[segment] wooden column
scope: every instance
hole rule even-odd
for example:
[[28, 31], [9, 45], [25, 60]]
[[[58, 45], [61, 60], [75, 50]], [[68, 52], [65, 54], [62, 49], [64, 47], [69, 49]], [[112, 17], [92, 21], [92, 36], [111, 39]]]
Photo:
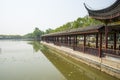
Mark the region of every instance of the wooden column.
[[114, 50], [116, 50], [116, 33], [114, 33]]
[[107, 50], [108, 46], [108, 26], [106, 24], [105, 29], [105, 50]]
[[75, 37], [75, 45], [77, 48], [77, 34]]
[[98, 48], [98, 33], [96, 33], [96, 48]]
[[53, 43], [55, 43], [55, 37], [53, 35]]
[[71, 36], [73, 37], [72, 46], [73, 44], [73, 50], [75, 50], [75, 35]]
[[58, 46], [58, 36], [55, 38], [57, 38], [56, 42]]
[[68, 47], [68, 35], [66, 35], [66, 44]]
[[66, 35], [66, 45], [68, 46], [69, 41], [68, 40], [68, 35]]
[[76, 35], [73, 35], [73, 48], [75, 51], [76, 43], [76, 37], [77, 39]]
[[59, 45], [59, 35], [57, 38], [57, 45]]
[[102, 57], [102, 33], [99, 33], [100, 41], [99, 47], [99, 51], [98, 56], [101, 57]]
[[67, 36], [65, 35], [63, 36], [64, 40], [64, 44], [62, 45], [66, 46], [67, 42]]
[[61, 47], [62, 42], [61, 44], [61, 36], [59, 36], [59, 41]]
[[69, 36], [69, 46], [71, 46], [71, 36]]
[[61, 36], [61, 44], [63, 44], [62, 40], [63, 42], [63, 36]]
[[84, 43], [83, 48], [83, 52], [85, 52], [86, 40], [86, 34], [84, 34]]

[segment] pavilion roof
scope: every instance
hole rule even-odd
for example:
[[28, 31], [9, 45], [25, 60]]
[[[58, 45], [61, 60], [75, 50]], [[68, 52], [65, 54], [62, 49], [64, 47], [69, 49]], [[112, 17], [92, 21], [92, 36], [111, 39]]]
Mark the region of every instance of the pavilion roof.
[[90, 17], [94, 18], [101, 21], [108, 23], [113, 22], [120, 21], [120, 0], [116, 0], [116, 2], [115, 2], [110, 6], [104, 9], [98, 10], [92, 10], [87, 7], [86, 4], [84, 4], [86, 9], [87, 9], [88, 12]]

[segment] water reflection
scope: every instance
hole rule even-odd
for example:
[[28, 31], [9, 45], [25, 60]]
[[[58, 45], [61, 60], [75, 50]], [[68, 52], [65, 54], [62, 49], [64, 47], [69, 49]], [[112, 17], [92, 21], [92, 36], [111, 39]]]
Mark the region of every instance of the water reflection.
[[32, 45], [35, 52], [38, 52], [40, 50], [41, 46], [39, 41], [32, 41], [27, 43]]
[[27, 42], [25, 41], [3, 41], [5, 42], [0, 41], [0, 48], [2, 48], [2, 54], [0, 56], [0, 80], [66, 80], [65, 78], [55, 67], [44, 55], [40, 50], [40, 47], [35, 45], [35, 43], [39, 45], [39, 44], [35, 42], [33, 45], [34, 45], [34, 49], [37, 49], [35, 50], [39, 52], [35, 52], [35, 54], [33, 54], [33, 50], [32, 45], [27, 44]]
[[0, 48], [0, 55], [2, 52], [2, 48]]
[[32, 42], [33, 48], [36, 50], [34, 51], [38, 51], [40, 48], [43, 53], [52, 63], [64, 76], [64, 78], [65, 76], [67, 80], [119, 80], [102, 72], [98, 70], [92, 68], [84, 64], [72, 59], [71, 58], [60, 54], [60, 53], [53, 51], [46, 47], [41, 45], [39, 42]]

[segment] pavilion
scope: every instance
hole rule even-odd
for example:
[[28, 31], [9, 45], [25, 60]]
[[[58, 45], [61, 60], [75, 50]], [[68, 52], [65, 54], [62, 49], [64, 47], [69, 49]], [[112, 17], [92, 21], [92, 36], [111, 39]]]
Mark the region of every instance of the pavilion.
[[[62, 46], [66, 46], [78, 51], [89, 54], [94, 55], [99, 57], [103, 57], [107, 55], [118, 57], [120, 57], [120, 25], [113, 22], [117, 22], [120, 21], [120, 0], [116, 0], [116, 2], [107, 8], [100, 10], [93, 10], [89, 9], [85, 4], [85, 7], [87, 10], [89, 14], [89, 16], [97, 20], [99, 20], [105, 23], [105, 25], [94, 26], [90, 26], [83, 28], [74, 29], [60, 32], [47, 34], [42, 36], [42, 40], [49, 43], [54, 43], [55, 45]], [[115, 23], [111, 25], [108, 25], [112, 23]]]

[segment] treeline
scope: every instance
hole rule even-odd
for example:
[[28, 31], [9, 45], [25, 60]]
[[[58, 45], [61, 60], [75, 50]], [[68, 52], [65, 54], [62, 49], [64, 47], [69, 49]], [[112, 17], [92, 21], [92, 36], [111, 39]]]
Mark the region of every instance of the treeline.
[[23, 36], [17, 35], [0, 35], [0, 39], [17, 39], [32, 40], [41, 40], [41, 35], [52, 33], [57, 32], [68, 30], [77, 28], [82, 27], [90, 26], [93, 25], [91, 26], [102, 24], [101, 22], [91, 18], [88, 16], [86, 16], [82, 18], [78, 18], [77, 20], [70, 22], [67, 23], [55, 29], [50, 29], [52, 28], [47, 29], [45, 32], [36, 27], [33, 32], [27, 34]]
[[22, 36], [18, 35], [0, 35], [0, 39], [22, 39]]
[[91, 18], [88, 16], [86, 16], [82, 18], [79, 18], [76, 20], [72, 22], [69, 22], [55, 29], [50, 29], [50, 28], [46, 30], [45, 34], [46, 32], [47, 34], [50, 33], [62, 31], [66, 30], [73, 29], [81, 27], [94, 26], [95, 25], [104, 24], [102, 23], [101, 22]]
[[23, 36], [23, 38], [28, 39], [41, 40], [41, 37], [44, 33], [45, 35], [45, 32], [36, 27], [33, 32], [27, 34]]
[[34, 31], [31, 33], [29, 33], [23, 36], [26, 38], [32, 38], [36, 40], [40, 40], [40, 36], [46, 34], [57, 32], [63, 31], [71, 29], [73, 29], [81, 27], [92, 26], [90, 25], [94, 26], [92, 25], [97, 25], [102, 24], [102, 23], [98, 21], [87, 16], [86, 16], [82, 18], [79, 18], [76, 20], [72, 22], [69, 22], [55, 29], [50, 29], [52, 28], [47, 29], [45, 32], [36, 27]]
[[27, 34], [22, 36], [20, 35], [0, 35], [0, 40], [40, 40], [42, 38], [40, 38], [42, 34], [43, 36], [44, 32], [40, 30], [38, 30], [40, 29], [36, 27], [33, 32]]

